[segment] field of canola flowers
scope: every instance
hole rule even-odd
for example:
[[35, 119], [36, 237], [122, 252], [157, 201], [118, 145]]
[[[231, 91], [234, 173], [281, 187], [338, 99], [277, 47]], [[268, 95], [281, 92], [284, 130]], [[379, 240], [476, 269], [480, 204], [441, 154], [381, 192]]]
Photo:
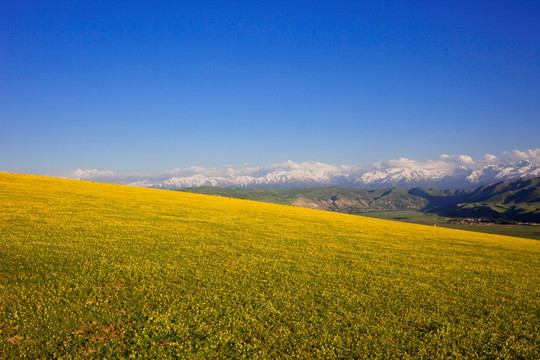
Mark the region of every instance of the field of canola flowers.
[[34, 176], [0, 173], [0, 358], [253, 358], [451, 358], [540, 359], [540, 241], [430, 227], [293, 207], [178, 192]]

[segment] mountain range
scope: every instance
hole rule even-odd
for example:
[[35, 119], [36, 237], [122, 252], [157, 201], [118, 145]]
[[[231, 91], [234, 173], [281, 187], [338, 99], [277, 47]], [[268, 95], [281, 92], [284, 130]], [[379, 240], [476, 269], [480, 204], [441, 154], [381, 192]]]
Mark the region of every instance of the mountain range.
[[253, 174], [237, 174], [233, 172], [215, 175], [198, 173], [187, 176], [173, 176], [161, 181], [135, 181], [129, 185], [168, 189], [178, 189], [207, 186], [253, 188], [303, 188], [337, 186], [344, 186], [361, 189], [379, 189], [393, 187], [413, 188], [418, 187], [428, 187], [442, 189], [473, 189], [481, 185], [501, 181], [540, 176], [540, 167], [537, 163], [527, 160], [523, 160], [515, 163], [503, 163], [468, 166], [464, 163], [453, 166], [400, 166], [388, 166], [377, 169], [366, 170], [333, 166], [320, 163], [309, 163], [310, 166], [301, 166], [293, 162], [284, 163], [283, 166]]
[[182, 191], [269, 202], [353, 214], [362, 214], [368, 212], [373, 212], [403, 210], [415, 210], [450, 217], [466, 217], [496, 220], [522, 221], [540, 223], [540, 177], [499, 182], [482, 186], [474, 190], [443, 190], [431, 188], [395, 188], [368, 190], [340, 187], [285, 189], [257, 189], [210, 187], [189, 188]]

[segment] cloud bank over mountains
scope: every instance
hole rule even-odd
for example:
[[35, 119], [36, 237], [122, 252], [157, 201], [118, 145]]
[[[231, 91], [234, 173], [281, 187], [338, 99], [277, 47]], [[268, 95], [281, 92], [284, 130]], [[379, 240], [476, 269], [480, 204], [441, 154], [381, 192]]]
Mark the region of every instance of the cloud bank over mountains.
[[140, 173], [118, 174], [111, 171], [102, 171], [95, 169], [77, 169], [67, 177], [75, 179], [110, 182], [137, 186], [170, 189], [205, 186], [246, 187], [311, 187], [340, 185], [368, 189], [391, 187], [432, 187], [453, 189], [458, 188], [473, 188], [487, 183], [523, 177], [540, 176], [540, 148], [525, 151], [515, 150], [506, 152], [500, 157], [488, 154], [476, 159], [466, 155], [441, 155], [435, 160], [418, 161], [402, 158], [375, 163], [366, 166], [352, 165], [334, 165], [317, 162], [306, 162], [298, 163], [291, 161], [263, 166], [237, 165], [208, 168], [198, 167], [179, 168], [157, 173]]

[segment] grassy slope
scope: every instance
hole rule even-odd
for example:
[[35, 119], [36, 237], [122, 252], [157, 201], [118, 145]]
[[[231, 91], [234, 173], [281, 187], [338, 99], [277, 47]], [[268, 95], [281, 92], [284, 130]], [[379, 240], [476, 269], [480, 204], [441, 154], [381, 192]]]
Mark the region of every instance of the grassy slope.
[[540, 242], [381, 220], [321, 211], [186, 193], [0, 173], [0, 357], [137, 357], [248, 358], [374, 357], [540, 358]]

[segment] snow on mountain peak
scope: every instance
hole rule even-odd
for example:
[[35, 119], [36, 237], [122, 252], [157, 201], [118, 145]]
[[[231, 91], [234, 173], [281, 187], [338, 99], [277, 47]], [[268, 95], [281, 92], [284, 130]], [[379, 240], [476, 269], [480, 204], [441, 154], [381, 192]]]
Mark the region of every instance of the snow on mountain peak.
[[282, 163], [271, 164], [264, 166], [253, 166], [245, 165], [214, 168], [191, 167], [182, 169], [175, 169], [153, 175], [135, 174], [115, 174], [110, 171], [76, 169], [70, 177], [80, 179], [123, 183], [128, 185], [169, 189], [206, 186], [241, 187], [286, 187], [349, 186], [369, 189], [389, 187], [427, 187], [450, 188], [472, 188], [487, 183], [526, 177], [540, 176], [540, 149], [533, 150], [508, 152], [505, 160], [499, 159], [493, 155], [487, 154], [477, 160], [467, 155], [441, 155], [437, 159], [420, 162], [404, 158], [375, 163], [367, 168], [353, 165], [334, 165], [317, 162], [306, 162], [298, 163], [290, 160]]

